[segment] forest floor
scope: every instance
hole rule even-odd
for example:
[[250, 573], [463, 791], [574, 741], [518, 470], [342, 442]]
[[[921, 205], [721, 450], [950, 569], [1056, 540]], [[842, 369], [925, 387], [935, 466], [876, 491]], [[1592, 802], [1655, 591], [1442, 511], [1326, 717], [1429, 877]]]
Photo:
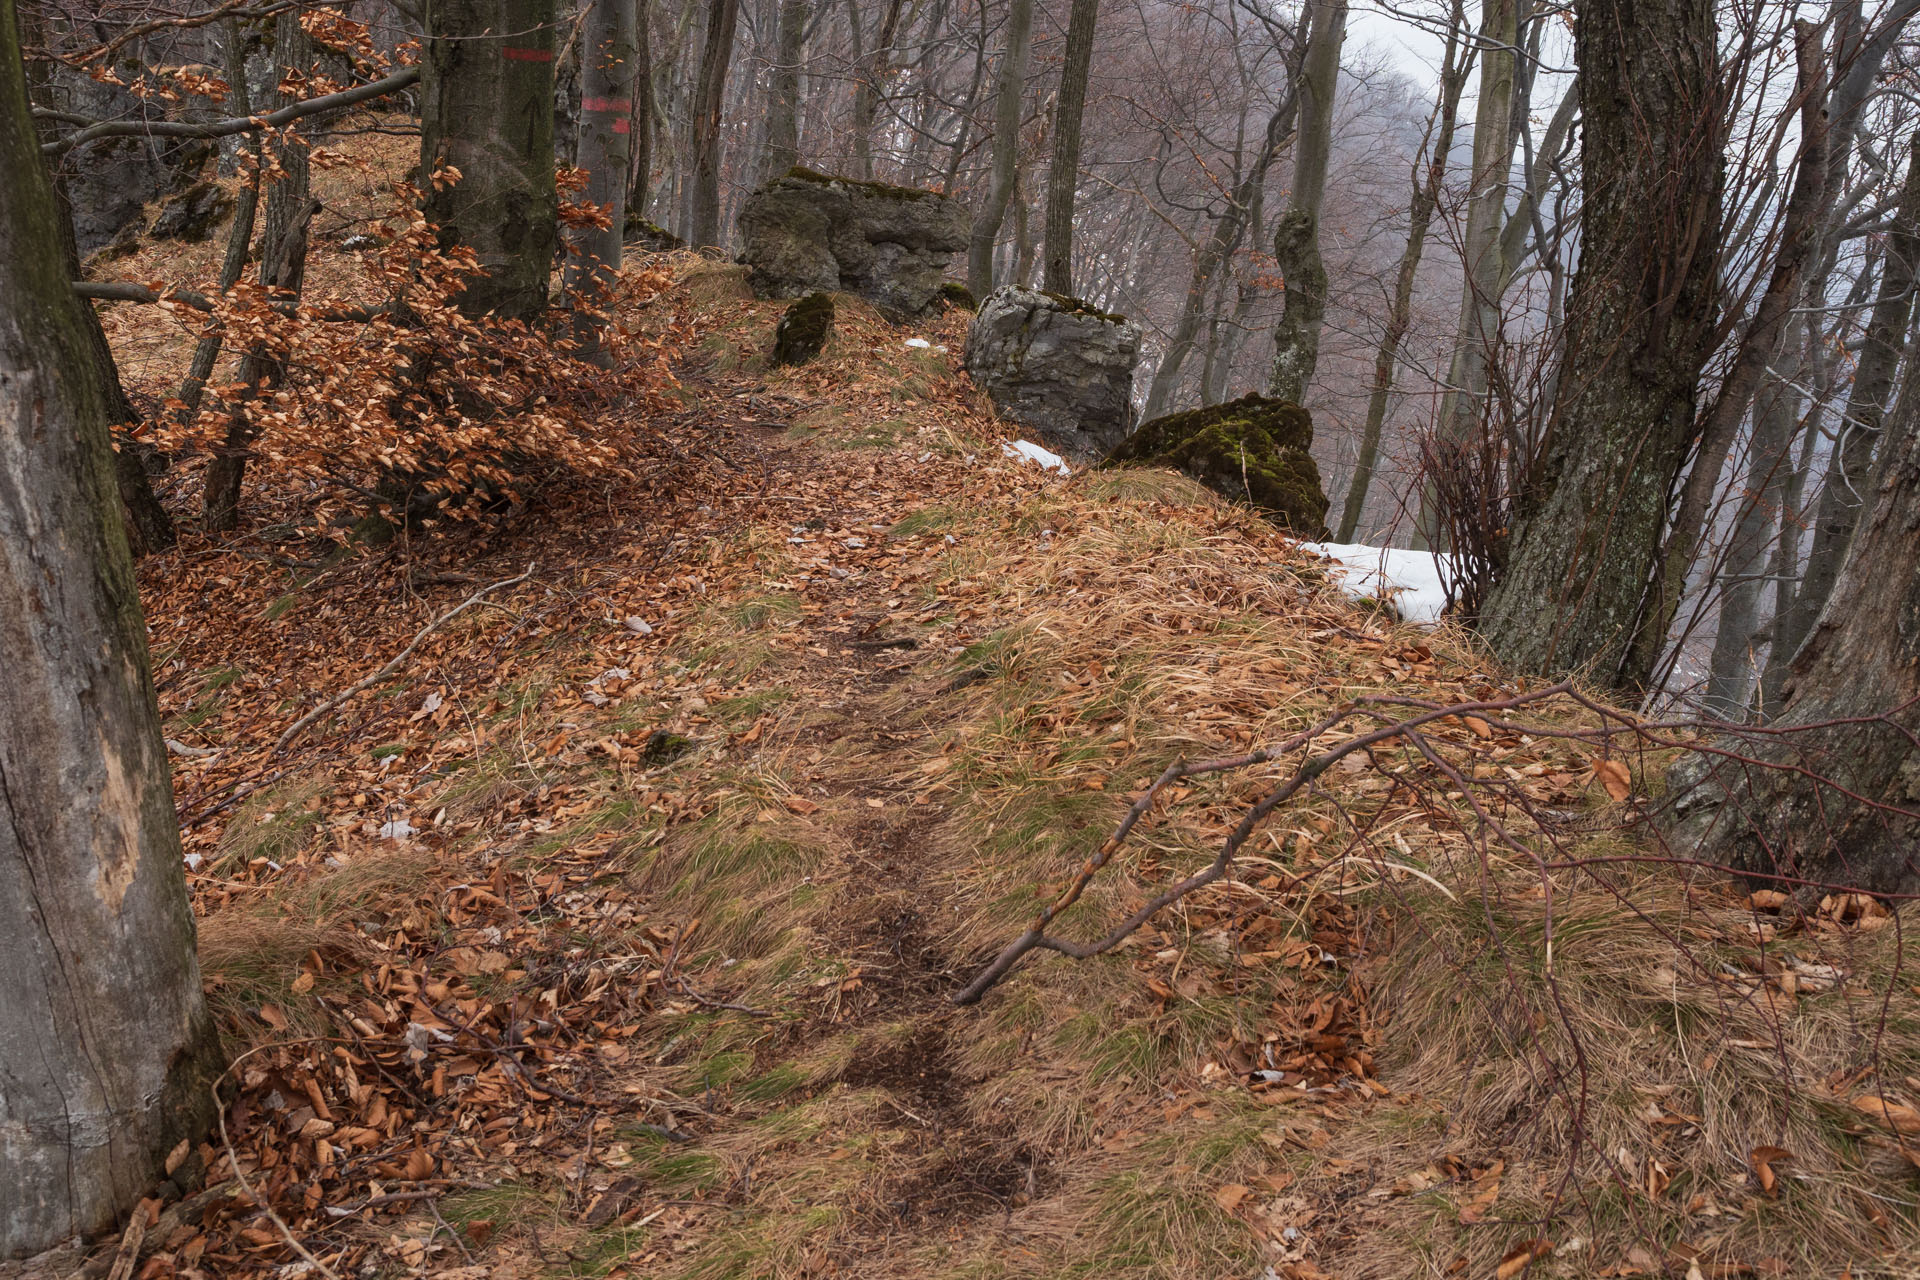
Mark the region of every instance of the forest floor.
[[[224, 1131], [181, 1160], [207, 1187], [156, 1213], [137, 1274], [729, 1277], [1235, 1277], [1920, 1275], [1914, 1150], [1920, 1115], [1920, 990], [1900, 963], [1898, 920], [1865, 900], [1797, 905], [1652, 860], [1636, 820], [1665, 767], [1658, 754], [1610, 758], [1487, 711], [1430, 726], [1440, 765], [1401, 741], [1349, 757], [1262, 825], [1225, 881], [1186, 898], [1099, 959], [1036, 952], [973, 1007], [950, 998], [1069, 881], [1167, 763], [1276, 744], [1358, 699], [1499, 700], [1521, 693], [1453, 630], [1417, 631], [1341, 596], [1287, 535], [1168, 473], [1090, 471], [1062, 479], [1001, 455], [1003, 432], [957, 368], [966, 315], [896, 327], [848, 299], [826, 355], [797, 371], [767, 366], [779, 304], [752, 300], [739, 268], [682, 255], [673, 288], [627, 322], [672, 342], [679, 383], [668, 415], [610, 415], [607, 431], [645, 433], [650, 464], [636, 477], [557, 481], [523, 510], [327, 560], [264, 493], [238, 536], [186, 536], [140, 570], [210, 993], [234, 1054]], [[1298, 755], [1171, 787], [1057, 927], [1090, 939], [1208, 860], [1251, 803], [1299, 764]], [[374, 672], [448, 609], [532, 568], [423, 638], [408, 662], [276, 751], [299, 716]], [[1527, 709], [1544, 729], [1588, 714], [1559, 701]], [[196, 483], [187, 466], [164, 479], [183, 508]], [[1321, 749], [1372, 723], [1362, 715], [1314, 740]]]

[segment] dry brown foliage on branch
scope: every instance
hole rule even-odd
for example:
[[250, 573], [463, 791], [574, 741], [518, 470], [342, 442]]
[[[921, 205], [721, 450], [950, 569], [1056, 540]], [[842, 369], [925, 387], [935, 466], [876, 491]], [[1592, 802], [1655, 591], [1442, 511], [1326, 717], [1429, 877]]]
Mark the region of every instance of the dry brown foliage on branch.
[[[356, 252], [361, 287], [292, 302], [257, 284], [243, 283], [215, 300], [210, 318], [171, 302], [179, 315], [224, 329], [228, 350], [258, 349], [285, 366], [285, 382], [269, 392], [244, 382], [212, 386], [208, 403], [188, 426], [156, 430], [155, 441], [169, 450], [196, 451], [222, 448], [234, 418], [244, 419], [254, 440], [251, 454], [308, 490], [311, 522], [339, 536], [353, 517], [372, 510], [394, 520], [427, 512], [459, 516], [491, 503], [523, 501], [529, 483], [556, 470], [628, 475], [633, 435], [603, 431], [597, 410], [617, 401], [645, 411], [671, 383], [659, 342], [608, 325], [615, 370], [597, 368], [575, 358], [573, 341], [542, 326], [463, 314], [457, 303], [465, 284], [481, 270], [470, 249], [438, 245], [436, 227], [418, 213], [419, 189], [396, 182], [378, 245]], [[643, 269], [623, 277], [606, 312], [644, 306], [667, 282], [659, 269]], [[457, 181], [458, 173], [443, 170], [439, 181]], [[568, 215], [592, 221], [593, 209]]]

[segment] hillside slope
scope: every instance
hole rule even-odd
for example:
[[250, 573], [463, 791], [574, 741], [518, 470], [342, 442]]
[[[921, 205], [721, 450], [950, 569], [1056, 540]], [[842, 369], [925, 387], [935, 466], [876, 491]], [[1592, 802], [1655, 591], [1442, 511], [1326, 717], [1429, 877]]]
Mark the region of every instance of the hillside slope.
[[[766, 366], [779, 306], [750, 299], [737, 269], [686, 257], [675, 288], [629, 320], [680, 351], [677, 414], [606, 427], [646, 435], [653, 466], [637, 480], [579, 478], [549, 487], [531, 509], [343, 559], [316, 558], [271, 524], [224, 543], [192, 539], [142, 569], [209, 983], [239, 1056], [228, 1133], [192, 1155], [211, 1185], [150, 1233], [151, 1273], [235, 1274], [320, 1265], [336, 1274], [1067, 1277], [1749, 1274], [1915, 1274], [1914, 1183], [1900, 1133], [1920, 1096], [1920, 1007], [1879, 904], [1838, 903], [1796, 919], [1767, 897], [1634, 860], [1645, 846], [1603, 783], [1658, 789], [1657, 753], [1597, 764], [1590, 740], [1553, 736], [1590, 713], [1562, 699], [1447, 719], [1343, 758], [1253, 832], [1225, 880], [1184, 898], [1101, 958], [1034, 953], [973, 1007], [950, 998], [1063, 889], [1167, 764], [1278, 744], [1362, 699], [1388, 697], [1315, 736], [1313, 750], [1431, 706], [1519, 697], [1460, 635], [1412, 630], [1343, 598], [1286, 535], [1163, 472], [1049, 474], [1001, 454], [999, 430], [956, 368], [965, 316], [899, 329], [847, 299], [826, 356], [795, 372]], [[1057, 927], [1090, 940], [1208, 861], [1254, 802], [1299, 765], [1303, 751], [1168, 787]], [[408, 663], [275, 752], [288, 725], [381, 666], [436, 617], [533, 567], [421, 640]]]

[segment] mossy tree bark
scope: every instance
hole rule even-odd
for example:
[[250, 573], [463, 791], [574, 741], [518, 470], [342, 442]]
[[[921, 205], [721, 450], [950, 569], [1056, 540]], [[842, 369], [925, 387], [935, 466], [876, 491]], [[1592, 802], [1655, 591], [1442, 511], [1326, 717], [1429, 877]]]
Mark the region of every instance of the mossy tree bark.
[[[470, 282], [460, 302], [464, 312], [528, 320], [545, 309], [558, 232], [553, 135], [555, 0], [429, 0], [421, 86], [422, 141], [420, 183], [426, 216], [439, 227], [442, 243], [468, 245], [487, 274]], [[431, 178], [442, 165], [459, 169], [461, 180], [437, 188]]]
[[1276, 351], [1268, 394], [1295, 403], [1302, 403], [1315, 372], [1326, 305], [1327, 277], [1319, 246], [1319, 221], [1330, 154], [1339, 69], [1348, 12], [1347, 0], [1315, 0], [1305, 56], [1299, 81], [1300, 127], [1288, 204], [1275, 231], [1275, 258], [1285, 284], [1282, 316], [1276, 328]]
[[107, 1230], [145, 1192], [171, 1147], [200, 1136], [210, 1118], [217, 1045], [201, 991], [167, 764], [151, 682], [144, 628], [114, 481], [107, 406], [60, 246], [56, 204], [29, 112], [13, 0], [0, 0], [0, 159], [10, 182], [0, 209], [0, 479], [0, 642], [11, 668], [0, 688], [0, 883], [0, 928], [9, 964], [0, 1000], [0, 1259], [39, 1252], [70, 1237]]
[[1582, 252], [1569, 302], [1568, 334], [1548, 436], [1533, 474], [1522, 478], [1508, 566], [1481, 615], [1480, 629], [1496, 653], [1514, 668], [1532, 671], [1587, 671], [1602, 682], [1632, 687], [1624, 662], [1666, 528], [1670, 495], [1694, 439], [1696, 389], [1714, 343], [1723, 128], [1712, 0], [1576, 0], [1576, 62], [1584, 123]]
[[[153, 490], [145, 461], [154, 454], [153, 446], [137, 442], [127, 432], [115, 432], [114, 472], [123, 507], [129, 546], [136, 557], [171, 547], [177, 539], [173, 522]], [[140, 421], [119, 379], [118, 368], [97, 313], [89, 302], [80, 309], [89, 351], [107, 408], [109, 422], [116, 427], [131, 427]], [[83, 276], [68, 189], [56, 166], [52, 179], [56, 210], [56, 229], [69, 278], [77, 281]], [[46, 44], [43, 14], [31, 11], [20, 15], [22, 34], [29, 43]], [[26, 66], [26, 84], [30, 100], [46, 86], [51, 64], [37, 61]], [[44, 144], [56, 137], [63, 126], [49, 116], [41, 120], [38, 135]]]

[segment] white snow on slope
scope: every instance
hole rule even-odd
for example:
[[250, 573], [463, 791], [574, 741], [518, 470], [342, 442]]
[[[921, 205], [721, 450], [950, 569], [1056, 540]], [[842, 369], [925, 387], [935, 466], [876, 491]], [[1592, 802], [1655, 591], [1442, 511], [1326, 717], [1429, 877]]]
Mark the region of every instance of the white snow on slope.
[[1048, 470], [1056, 471], [1062, 475], [1070, 475], [1070, 469], [1062, 457], [1033, 442], [1022, 439], [1001, 445], [1004, 456], [1019, 458], [1036, 463]]
[[1355, 599], [1385, 599], [1391, 603], [1402, 620], [1420, 626], [1436, 626], [1447, 603], [1446, 580], [1454, 574], [1453, 558], [1427, 551], [1378, 547], [1364, 544], [1300, 543], [1300, 549], [1332, 559], [1343, 567], [1329, 571], [1347, 595]]

